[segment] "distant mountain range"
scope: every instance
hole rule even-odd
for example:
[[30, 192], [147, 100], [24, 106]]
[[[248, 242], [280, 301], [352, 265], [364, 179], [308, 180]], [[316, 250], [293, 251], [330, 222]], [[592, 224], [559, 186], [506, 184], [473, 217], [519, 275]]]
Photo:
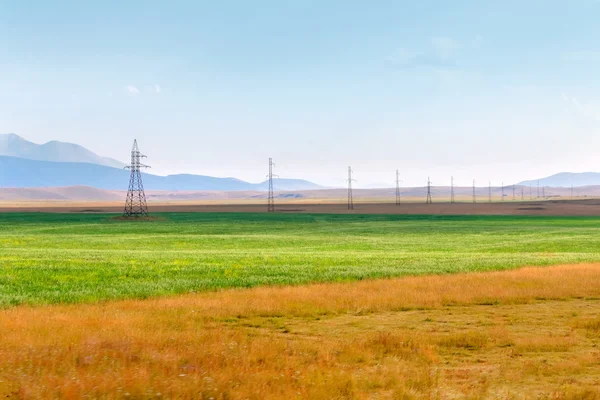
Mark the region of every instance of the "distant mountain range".
[[[9, 188], [42, 188], [76, 186], [87, 186], [108, 190], [126, 190], [129, 179], [129, 171], [108, 166], [102, 163], [122, 164], [118, 161], [99, 156], [80, 146], [68, 143], [55, 142], [51, 145], [36, 145], [12, 134], [0, 136], [0, 150], [14, 154], [29, 155], [42, 158], [70, 160], [87, 158], [88, 162], [59, 162], [0, 155], [0, 187]], [[143, 180], [146, 190], [216, 190], [227, 191], [250, 190], [268, 190], [268, 182], [250, 183], [234, 178], [224, 178], [187, 174], [161, 176], [143, 173]], [[323, 187], [308, 181], [299, 179], [274, 179], [275, 190], [304, 190], [319, 189]]]
[[[39, 161], [13, 157], [0, 156], [0, 187], [19, 188], [30, 188], [76, 186], [84, 185], [101, 189], [112, 190], [127, 189], [129, 178], [129, 171], [95, 164]], [[232, 178], [221, 178], [208, 176], [184, 174], [161, 176], [143, 173], [143, 184], [147, 190], [221, 190], [225, 191], [246, 190], [268, 190], [268, 181], [255, 184]], [[318, 189], [323, 187], [307, 181], [298, 179], [274, 179], [274, 189], [279, 190], [301, 190]]]
[[[0, 134], [0, 188], [42, 188], [76, 186], [87, 186], [107, 190], [125, 190], [128, 184], [129, 172], [123, 169], [125, 164], [117, 160], [99, 155], [77, 144], [55, 141], [39, 144], [31, 142], [13, 133]], [[234, 178], [221, 178], [201, 175], [181, 174], [162, 176], [143, 173], [144, 186], [149, 190], [190, 191], [214, 190], [219, 191], [262, 191], [268, 189], [268, 182], [250, 183]], [[562, 172], [539, 180], [539, 186], [554, 187], [576, 187], [600, 185], [600, 173], [593, 172], [577, 173]], [[301, 179], [274, 179], [275, 190], [316, 190], [325, 188], [317, 184]], [[537, 186], [538, 180], [528, 180], [517, 184], [524, 186]], [[389, 185], [381, 184], [366, 187], [380, 187]]]
[[600, 173], [592, 172], [577, 173], [564, 172], [536, 180], [529, 180], [521, 182], [517, 185], [530, 186], [537, 186], [538, 182], [540, 186], [555, 187], [571, 187], [571, 185], [575, 187], [590, 186], [600, 185]]
[[[106, 157], [102, 157], [83, 147], [76, 144], [53, 141], [40, 145], [30, 142], [15, 134], [0, 134], [0, 187], [9, 188], [41, 188], [75, 186], [87, 186], [108, 190], [126, 190], [129, 179], [129, 171], [123, 169], [125, 163]], [[268, 190], [268, 182], [250, 183], [234, 178], [221, 178], [201, 175], [183, 174], [161, 176], [143, 173], [143, 183], [147, 190], [221, 190], [225, 191], [248, 190]], [[323, 187], [308, 181], [299, 179], [274, 179], [274, 187], [278, 190], [303, 190], [318, 189]]]
[[51, 141], [44, 144], [36, 144], [25, 139], [13, 133], [7, 134], [0, 134], [0, 155], [5, 156], [17, 157], [25, 159], [44, 161], [63, 162], [76, 162], [97, 164], [117, 168], [123, 168], [126, 164], [111, 158], [98, 156], [98, 155], [77, 144], [55, 141]]

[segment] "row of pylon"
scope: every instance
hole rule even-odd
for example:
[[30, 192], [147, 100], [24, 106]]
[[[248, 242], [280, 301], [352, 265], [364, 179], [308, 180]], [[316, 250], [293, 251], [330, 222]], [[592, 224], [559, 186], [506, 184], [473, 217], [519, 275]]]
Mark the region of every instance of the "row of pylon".
[[[354, 207], [352, 185], [352, 181], [356, 181], [352, 177], [353, 170], [348, 166], [348, 209], [353, 211]], [[399, 178], [399, 171], [396, 169], [396, 177], [395, 181], [396, 185], [396, 205], [401, 205], [401, 198], [400, 183], [402, 182]], [[425, 203], [428, 204], [432, 204], [432, 183], [429, 177], [428, 177], [426, 189], [427, 189]], [[450, 203], [455, 203], [454, 180], [451, 176], [451, 182]], [[477, 202], [475, 179], [473, 181], [473, 187], [472, 198], [473, 204]], [[488, 202], [492, 202], [491, 185], [490, 181], [488, 188]], [[505, 186], [502, 184], [501, 188], [502, 192], [501, 200], [504, 201], [505, 194], [504, 193]], [[512, 184], [513, 200], [516, 200], [515, 191], [516, 186]], [[521, 186], [521, 200], [524, 200], [524, 190]], [[542, 187], [543, 195], [542, 193], [542, 198], [546, 198], [545, 191], [545, 187]], [[538, 180], [538, 191], [537, 198], [540, 198], [539, 189], [540, 191], [539, 182]], [[531, 192], [531, 185], [530, 188], [530, 199], [532, 199]], [[571, 187], [571, 195], [573, 192], [573, 187]]]
[[[128, 217], [143, 217], [148, 216], [148, 209], [141, 173], [141, 169], [150, 167], [140, 161], [147, 157], [141, 153], [136, 140], [134, 140], [131, 155], [131, 162], [129, 166], [125, 167], [131, 171], [129, 184], [125, 206], [124, 215]], [[275, 165], [271, 157], [269, 158], [268, 181], [268, 191], [267, 212], [275, 212], [275, 203], [274, 194], [273, 177], [278, 175], [273, 174], [273, 168]], [[353, 171], [351, 165], [348, 168], [348, 191], [347, 206], [349, 211], [354, 209], [353, 193], [352, 182], [357, 181], [352, 178]], [[396, 205], [401, 205], [401, 198], [400, 185], [402, 182], [399, 178], [399, 170], [396, 170]], [[427, 191], [425, 203], [432, 204], [432, 181], [428, 178], [426, 187]], [[450, 202], [455, 203], [454, 182], [453, 176], [451, 177], [451, 187]], [[473, 190], [472, 199], [473, 203], [477, 203], [475, 180], [473, 180]], [[491, 187], [491, 182], [489, 185], [488, 202], [492, 202]], [[512, 185], [513, 193], [513, 200], [515, 200], [515, 185]], [[504, 200], [504, 185], [502, 185], [502, 200]], [[521, 187], [521, 199], [524, 199], [523, 187]], [[543, 198], [545, 198], [545, 186], [543, 189], [544, 193]], [[538, 199], [539, 197], [539, 183], [538, 181]], [[530, 198], [531, 196], [531, 186], [530, 188]]]

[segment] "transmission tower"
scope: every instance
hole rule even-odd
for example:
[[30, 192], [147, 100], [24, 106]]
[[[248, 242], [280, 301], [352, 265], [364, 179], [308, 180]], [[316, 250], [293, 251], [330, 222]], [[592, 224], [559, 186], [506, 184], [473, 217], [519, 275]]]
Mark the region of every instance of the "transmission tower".
[[512, 200], [514, 201], [516, 200], [515, 193], [515, 186], [513, 183], [512, 188]]
[[524, 201], [524, 189], [521, 185], [521, 201]]
[[268, 182], [269, 186], [268, 191], [268, 212], [275, 212], [274, 194], [273, 181], [273, 177], [277, 176], [273, 174], [273, 168], [275, 165], [272, 160], [272, 158], [269, 158], [269, 172], [267, 176], [268, 178]]
[[354, 209], [353, 198], [352, 186], [352, 182], [355, 181], [352, 177], [352, 171], [353, 173], [351, 166], [349, 166], [348, 169], [348, 210], [352, 210]]
[[490, 204], [492, 200], [491, 189], [491, 180], [488, 185], [488, 201]]
[[532, 200], [532, 186], [530, 183], [529, 188], [529, 199]]
[[428, 178], [427, 187], [427, 191], [426, 204], [432, 204], [431, 189], [431, 182], [429, 176]]
[[403, 182], [399, 180], [399, 172], [400, 171], [396, 170], [396, 206], [398, 206], [401, 204], [400, 185], [400, 183]]
[[476, 192], [475, 179], [473, 179], [473, 203], [476, 203]]
[[137, 140], [134, 141], [131, 153], [131, 164], [125, 168], [131, 171], [128, 191], [125, 206], [124, 215], [129, 217], [132, 216], [138, 217], [143, 216], [148, 216], [148, 212], [145, 194], [141, 174], [141, 169], [150, 167], [141, 163], [141, 159], [147, 157], [139, 151]]
[[501, 201], [504, 201], [504, 186], [502, 181], [501, 186], [501, 194], [502, 196]]
[[570, 194], [571, 200], [573, 197], [573, 186], [571, 183], [571, 187]]
[[455, 203], [455, 194], [454, 187], [453, 176], [451, 176], [451, 198], [450, 200], [452, 204]]
[[537, 182], [537, 197], [539, 200], [540, 196], [540, 192], [539, 179]]

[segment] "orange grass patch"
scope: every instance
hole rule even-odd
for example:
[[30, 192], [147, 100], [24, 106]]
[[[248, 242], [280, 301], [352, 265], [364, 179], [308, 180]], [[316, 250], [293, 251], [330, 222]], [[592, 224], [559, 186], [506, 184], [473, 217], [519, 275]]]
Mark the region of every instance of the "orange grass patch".
[[600, 355], [597, 319], [600, 309], [600, 264], [586, 264], [543, 268], [527, 268], [511, 271], [285, 287], [233, 290], [140, 301], [123, 301], [97, 304], [14, 308], [0, 311], [0, 395], [17, 398], [166, 398], [262, 399], [289, 398], [496, 398], [600, 398]]

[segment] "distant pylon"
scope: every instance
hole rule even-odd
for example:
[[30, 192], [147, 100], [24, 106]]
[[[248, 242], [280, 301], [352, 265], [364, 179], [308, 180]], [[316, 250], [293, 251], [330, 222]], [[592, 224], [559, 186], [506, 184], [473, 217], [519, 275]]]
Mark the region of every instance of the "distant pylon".
[[269, 172], [267, 176], [268, 178], [268, 182], [269, 186], [268, 191], [268, 212], [275, 212], [274, 194], [273, 181], [273, 168], [275, 165], [272, 160], [272, 158], [269, 158]]
[[451, 197], [450, 201], [451, 203], [455, 203], [455, 196], [454, 185], [453, 176], [451, 176]]
[[570, 197], [573, 198], [573, 184], [571, 184]]
[[512, 200], [514, 201], [516, 200], [515, 195], [515, 186], [513, 183], [512, 188]]
[[491, 180], [488, 184], [488, 201], [490, 204], [492, 200], [491, 189]]
[[401, 203], [400, 187], [399, 172], [400, 171], [396, 170], [396, 206], [399, 206]]
[[537, 182], [537, 197], [539, 200], [540, 196], [540, 192], [539, 179]]
[[476, 203], [476, 183], [474, 178], [473, 181], [473, 203]]
[[125, 216], [148, 216], [148, 211], [141, 174], [141, 168], [148, 168], [150, 167], [141, 163], [141, 159], [147, 157], [139, 151], [137, 140], [134, 141], [131, 153], [131, 164], [125, 168], [131, 171], [129, 184], [124, 213]]
[[504, 186], [502, 181], [501, 186], [501, 197], [502, 195], [501, 201], [504, 201]]
[[431, 182], [429, 176], [428, 178], [427, 187], [427, 191], [426, 204], [430, 204], [432, 203], [431, 190]]
[[529, 188], [529, 199], [532, 200], [532, 186], [530, 183]]
[[524, 199], [524, 189], [521, 185], [521, 201], [525, 200]]
[[348, 210], [352, 210], [354, 209], [353, 198], [352, 183], [354, 180], [352, 177], [352, 171], [353, 173], [351, 166], [349, 166], [348, 169]]

